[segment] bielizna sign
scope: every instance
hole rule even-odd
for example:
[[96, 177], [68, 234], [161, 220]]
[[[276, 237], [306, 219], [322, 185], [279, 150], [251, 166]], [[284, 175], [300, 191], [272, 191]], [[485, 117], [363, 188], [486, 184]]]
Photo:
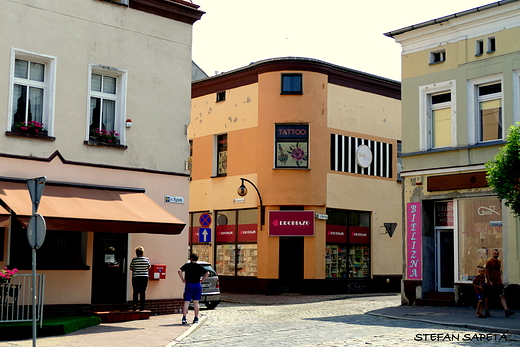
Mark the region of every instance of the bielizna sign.
[[406, 270], [408, 280], [422, 280], [422, 226], [421, 203], [407, 203], [406, 211], [407, 219], [406, 246], [407, 244], [407, 264], [406, 262], [407, 272]]

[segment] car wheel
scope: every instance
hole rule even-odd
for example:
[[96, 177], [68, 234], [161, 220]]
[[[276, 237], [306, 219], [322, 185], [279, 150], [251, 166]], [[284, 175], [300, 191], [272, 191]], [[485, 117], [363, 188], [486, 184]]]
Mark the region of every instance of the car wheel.
[[207, 301], [206, 303], [205, 301], [205, 306], [209, 309], [213, 309], [219, 305], [220, 301]]

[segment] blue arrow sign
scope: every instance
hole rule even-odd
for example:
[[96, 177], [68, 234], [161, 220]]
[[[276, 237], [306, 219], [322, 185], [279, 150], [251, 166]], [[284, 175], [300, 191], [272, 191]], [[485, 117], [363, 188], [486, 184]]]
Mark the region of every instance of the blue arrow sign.
[[211, 242], [211, 228], [199, 228], [199, 242]]

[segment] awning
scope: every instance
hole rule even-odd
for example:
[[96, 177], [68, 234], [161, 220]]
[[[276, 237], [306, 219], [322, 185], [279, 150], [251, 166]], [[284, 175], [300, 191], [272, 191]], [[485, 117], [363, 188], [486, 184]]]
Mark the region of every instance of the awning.
[[7, 227], [9, 224], [9, 220], [10, 214], [5, 209], [0, 206], [0, 228], [3, 227]]
[[[45, 218], [47, 230], [91, 231], [98, 232], [146, 233], [163, 234], [180, 234], [186, 224], [169, 213], [142, 192], [98, 189], [53, 185], [45, 185], [37, 212]], [[32, 203], [26, 183], [6, 182], [0, 182], [0, 205], [4, 205], [6, 210], [14, 212], [18, 220], [25, 224], [27, 223], [32, 214]], [[3, 212], [0, 207], [0, 220]]]

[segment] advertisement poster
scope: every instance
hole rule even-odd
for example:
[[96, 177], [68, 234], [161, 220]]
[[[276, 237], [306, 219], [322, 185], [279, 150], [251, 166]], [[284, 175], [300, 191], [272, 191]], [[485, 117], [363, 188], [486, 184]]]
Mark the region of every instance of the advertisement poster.
[[407, 244], [407, 280], [422, 280], [422, 224], [421, 203], [407, 203], [406, 211], [407, 219], [406, 246]]

